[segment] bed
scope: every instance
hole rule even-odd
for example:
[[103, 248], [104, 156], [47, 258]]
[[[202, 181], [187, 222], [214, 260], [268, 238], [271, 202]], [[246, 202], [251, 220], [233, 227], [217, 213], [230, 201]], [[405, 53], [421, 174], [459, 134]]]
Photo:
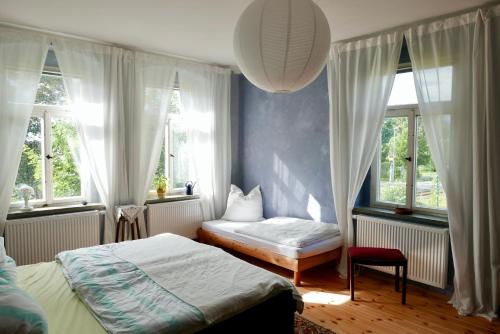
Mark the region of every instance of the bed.
[[[50, 333], [123, 333], [127, 332], [160, 333], [189, 333], [193, 332], [208, 333], [234, 332], [247, 333], [266, 331], [278, 333], [294, 333], [294, 315], [303, 305], [297, 292], [287, 280], [238, 259], [216, 248], [200, 244], [179, 236], [165, 234], [146, 239], [94, 247], [60, 253], [57, 261], [17, 267], [17, 285], [30, 294], [42, 307], [48, 319]], [[113, 276], [113, 266], [104, 265], [108, 257], [114, 258], [112, 254], [118, 254], [116, 266], [125, 276]], [[101, 298], [107, 281], [115, 282], [112, 291]], [[133, 298], [121, 301], [125, 292]], [[185, 249], [193, 250], [198, 255], [193, 257]], [[145, 254], [144, 260], [133, 252]], [[162, 261], [160, 267], [150, 265]], [[245, 281], [238, 276], [251, 277]], [[87, 265], [91, 270], [82, 270]], [[159, 324], [149, 324], [155, 320]], [[163, 289], [165, 283], [169, 290]], [[127, 261], [120, 261], [127, 256]]]
[[343, 241], [339, 233], [331, 237], [323, 238], [318, 238], [312, 242], [304, 246], [299, 247], [277, 242], [258, 236], [241, 233], [244, 229], [251, 227], [261, 227], [263, 223], [270, 223], [275, 222], [289, 224], [285, 226], [292, 226], [299, 222], [306, 224], [314, 224], [314, 222], [301, 220], [294, 218], [277, 217], [279, 218], [269, 219], [263, 222], [238, 222], [223, 220], [216, 220], [203, 222], [201, 227], [198, 231], [198, 235], [200, 242], [209, 244], [236, 251], [291, 270], [294, 274], [294, 282], [296, 286], [301, 286], [301, 273], [305, 270], [329, 262], [337, 262], [340, 260]]

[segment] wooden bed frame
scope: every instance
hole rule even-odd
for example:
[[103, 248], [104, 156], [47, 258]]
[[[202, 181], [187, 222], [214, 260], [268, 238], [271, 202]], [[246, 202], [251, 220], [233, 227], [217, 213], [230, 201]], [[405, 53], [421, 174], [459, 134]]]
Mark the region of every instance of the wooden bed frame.
[[201, 228], [197, 230], [198, 237], [200, 242], [236, 251], [259, 259], [276, 265], [290, 270], [294, 272], [294, 283], [297, 287], [301, 285], [301, 273], [305, 270], [332, 261], [339, 262], [342, 252], [342, 246], [331, 251], [326, 252], [309, 257], [297, 259], [292, 258], [263, 249], [247, 245], [234, 240], [229, 239], [208, 231], [204, 230]]
[[295, 315], [297, 308], [297, 302], [294, 298], [291, 290], [286, 290], [271, 298], [229, 318], [198, 332], [196, 334], [209, 334], [232, 333], [244, 334], [267, 333], [274, 333], [293, 334], [295, 326]]

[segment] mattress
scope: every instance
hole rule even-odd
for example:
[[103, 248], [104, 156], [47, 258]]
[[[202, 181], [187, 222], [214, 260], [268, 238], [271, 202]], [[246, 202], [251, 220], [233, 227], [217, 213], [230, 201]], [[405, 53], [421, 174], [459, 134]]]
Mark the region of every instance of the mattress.
[[202, 228], [207, 231], [218, 235], [227, 239], [233, 240], [251, 247], [256, 247], [263, 249], [285, 256], [296, 259], [305, 258], [324, 253], [335, 249], [342, 246], [343, 242], [341, 236], [337, 236], [332, 238], [320, 241], [302, 248], [298, 248], [281, 244], [279, 244], [238, 233], [234, 231], [250, 224], [259, 224], [259, 222], [237, 222], [222, 220], [214, 220], [212, 221], [207, 221], [202, 223]]

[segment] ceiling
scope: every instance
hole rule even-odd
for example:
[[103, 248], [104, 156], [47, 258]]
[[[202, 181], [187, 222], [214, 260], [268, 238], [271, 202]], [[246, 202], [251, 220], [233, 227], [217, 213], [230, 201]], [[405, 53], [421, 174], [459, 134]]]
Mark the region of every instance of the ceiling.
[[[209, 63], [235, 66], [232, 44], [233, 31], [239, 16], [252, 0], [85, 0], [0, 0], [0, 21], [90, 38], [149, 51], [180, 56]], [[483, 4], [485, 0], [315, 0], [327, 16], [331, 30], [332, 42], [369, 33]]]

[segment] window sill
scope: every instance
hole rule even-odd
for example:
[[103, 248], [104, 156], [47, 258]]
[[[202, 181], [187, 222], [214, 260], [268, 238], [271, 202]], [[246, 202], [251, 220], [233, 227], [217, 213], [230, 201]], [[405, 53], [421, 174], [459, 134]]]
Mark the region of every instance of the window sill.
[[370, 207], [355, 207], [352, 212], [353, 215], [366, 215], [381, 218], [391, 219], [409, 223], [414, 223], [432, 226], [443, 227], [448, 227], [448, 217], [426, 214], [419, 213], [415, 213], [408, 215], [402, 215], [394, 213], [394, 211], [390, 209]]
[[164, 198], [163, 199], [157, 198], [153, 198], [146, 200], [145, 205], [151, 204], [155, 204], [167, 202], [183, 201], [187, 200], [200, 199], [199, 195], [196, 194], [192, 195], [179, 194], [177, 195], [168, 195]]
[[11, 220], [18, 219], [38, 217], [53, 215], [72, 213], [96, 210], [105, 210], [105, 205], [98, 203], [90, 203], [86, 205], [78, 204], [69, 205], [51, 206], [35, 208], [30, 211], [23, 211], [19, 209], [10, 209], [7, 216], [7, 220]]

